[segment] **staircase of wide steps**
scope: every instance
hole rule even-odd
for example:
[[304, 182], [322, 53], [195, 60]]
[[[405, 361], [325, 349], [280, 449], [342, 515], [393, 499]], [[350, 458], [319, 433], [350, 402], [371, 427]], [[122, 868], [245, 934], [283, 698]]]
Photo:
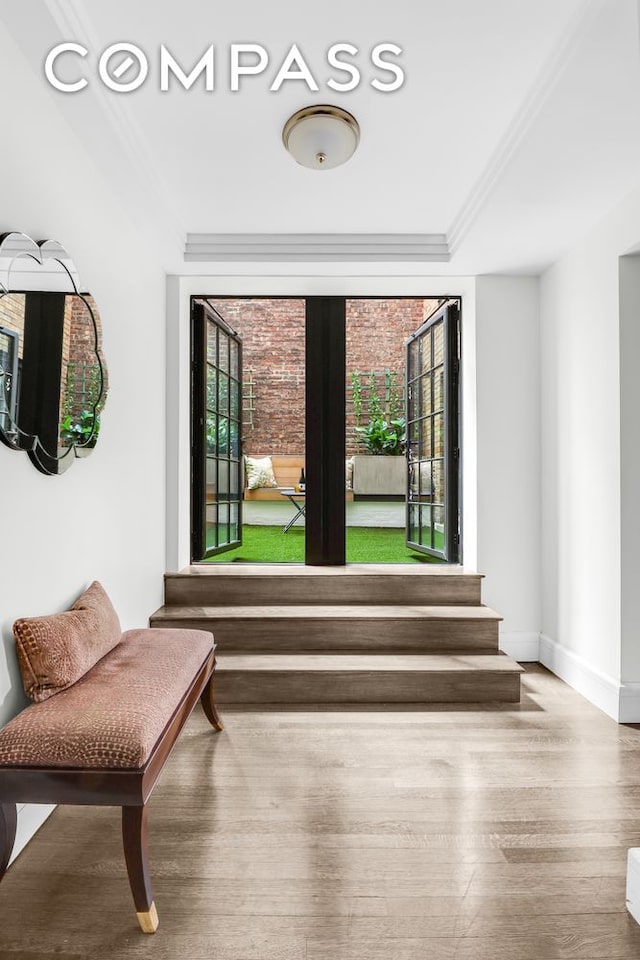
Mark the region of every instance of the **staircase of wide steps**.
[[482, 575], [458, 567], [434, 565], [348, 565], [344, 567], [307, 567], [291, 565], [237, 565], [215, 563], [165, 575], [165, 604], [150, 617], [151, 627], [188, 627], [212, 630], [217, 644], [217, 703], [445, 703], [514, 702], [520, 699], [520, 665], [498, 650], [500, 614], [481, 604]]

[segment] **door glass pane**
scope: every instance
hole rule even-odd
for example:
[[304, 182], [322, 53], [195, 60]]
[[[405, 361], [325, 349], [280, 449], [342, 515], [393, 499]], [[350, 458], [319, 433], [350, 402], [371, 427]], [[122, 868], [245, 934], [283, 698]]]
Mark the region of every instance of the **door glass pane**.
[[219, 494], [219, 500], [227, 500], [229, 492], [229, 463], [221, 461], [219, 464], [218, 474]]
[[207, 505], [206, 510], [206, 548], [215, 548], [217, 545], [217, 505]]
[[229, 413], [229, 379], [227, 375], [221, 372], [219, 376], [218, 403], [218, 408], [220, 413], [225, 415]]
[[435, 325], [433, 333], [434, 338], [433, 355], [433, 367], [438, 366], [444, 362], [444, 324], [440, 322]]
[[432, 417], [428, 417], [423, 420], [419, 421], [421, 435], [418, 450], [418, 456], [420, 459], [429, 458], [433, 455], [432, 444]]
[[219, 347], [218, 366], [220, 370], [229, 373], [229, 336], [219, 329]]
[[215, 414], [207, 414], [206, 421], [206, 453], [208, 457], [214, 457], [217, 452], [217, 418]]
[[230, 541], [237, 540], [239, 535], [239, 506], [236, 502], [229, 505], [229, 526], [230, 524], [229, 537]]
[[207, 331], [207, 362], [216, 366], [218, 365], [218, 360], [217, 333], [218, 329], [214, 324], [209, 324]]
[[230, 416], [237, 420], [239, 419], [240, 399], [240, 384], [236, 381], [232, 380], [230, 383], [230, 406], [229, 408]]
[[411, 499], [419, 500], [420, 463], [420, 462], [416, 460], [409, 463], [409, 494]]
[[221, 543], [228, 542], [229, 539], [228, 534], [229, 512], [229, 505], [226, 503], [218, 505], [218, 529], [219, 535], [218, 542]]
[[421, 521], [420, 534], [420, 539], [418, 542], [424, 546], [431, 547], [432, 543], [431, 514], [432, 509], [430, 505], [423, 505], [420, 508], [421, 512], [420, 523]]
[[433, 489], [432, 472], [432, 466], [430, 461], [425, 461], [420, 463], [419, 467], [420, 487], [420, 495], [421, 499], [431, 497]]
[[239, 377], [239, 349], [237, 341], [230, 339], [229, 344], [230, 352], [229, 369], [230, 375], [237, 380]]
[[230, 491], [231, 499], [237, 499], [240, 491], [240, 466], [238, 462], [231, 461], [230, 478]]
[[217, 409], [217, 372], [215, 367], [209, 366], [207, 368], [207, 392], [206, 401], [207, 409], [212, 411]]
[[224, 417], [218, 417], [217, 449], [218, 457], [228, 457], [229, 453], [229, 419]]
[[421, 342], [422, 371], [430, 370], [432, 366], [432, 339], [430, 331], [428, 334], [420, 338]]
[[410, 505], [408, 509], [408, 540], [414, 543], [419, 543], [419, 506]]
[[440, 366], [435, 369], [433, 374], [434, 380], [434, 411], [442, 410], [444, 403], [444, 367]]
[[444, 460], [434, 460], [432, 465], [433, 475], [433, 497], [435, 502], [440, 503], [444, 502]]
[[211, 458], [207, 458], [206, 463], [206, 502], [208, 503], [215, 502], [217, 490], [217, 479], [216, 460]]
[[444, 549], [445, 537], [445, 510], [444, 506], [434, 506], [433, 511], [433, 536], [436, 549]]
[[426, 416], [432, 412], [432, 402], [431, 393], [432, 389], [431, 384], [432, 384], [431, 375], [427, 374], [422, 377], [419, 382], [419, 395], [420, 399], [419, 416]]
[[434, 440], [434, 456], [439, 457], [444, 457], [444, 416], [442, 413], [434, 416], [433, 420]]
[[422, 339], [417, 339], [410, 343], [408, 353], [408, 377], [410, 381], [419, 375], [421, 368], [420, 354]]
[[238, 460], [240, 456], [240, 423], [232, 419], [230, 422], [229, 454], [231, 458]]

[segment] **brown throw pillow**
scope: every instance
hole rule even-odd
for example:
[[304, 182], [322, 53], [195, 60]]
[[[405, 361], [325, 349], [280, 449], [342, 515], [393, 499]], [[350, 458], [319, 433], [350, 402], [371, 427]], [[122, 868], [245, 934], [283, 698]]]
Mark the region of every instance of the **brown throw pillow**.
[[40, 702], [71, 686], [112, 649], [117, 645], [121, 638], [121, 628], [117, 614], [101, 584], [95, 580], [66, 613], [16, 620], [13, 628], [25, 692], [33, 701]]

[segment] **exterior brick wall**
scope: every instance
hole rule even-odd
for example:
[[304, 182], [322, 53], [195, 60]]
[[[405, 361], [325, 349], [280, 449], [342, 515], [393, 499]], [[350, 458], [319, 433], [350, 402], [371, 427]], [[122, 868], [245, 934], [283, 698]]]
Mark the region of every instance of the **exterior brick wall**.
[[[264, 454], [296, 455], [304, 452], [305, 416], [305, 304], [303, 299], [210, 299], [209, 302], [243, 340], [244, 422], [244, 452], [249, 455]], [[401, 391], [403, 386], [405, 366], [405, 341], [438, 306], [441, 301], [433, 299], [352, 299], [347, 301], [346, 317], [347, 381], [347, 455], [356, 452], [355, 419], [351, 402], [350, 373], [361, 373], [364, 405], [363, 422], [367, 420], [368, 379], [371, 372], [377, 373], [378, 384], [383, 384], [385, 371], [394, 371]]]
[[[92, 408], [98, 386], [98, 377], [96, 351], [96, 336], [90, 314], [83, 300], [78, 297], [68, 297], [65, 306], [65, 319], [63, 349], [63, 371], [62, 382], [67, 388], [62, 390], [63, 408], [77, 418], [84, 410]], [[97, 331], [97, 342], [100, 346], [102, 334], [100, 317], [94, 299], [89, 295], [84, 295], [94, 314]], [[106, 368], [103, 367], [103, 400], [106, 396], [108, 384]], [[70, 381], [67, 381], [69, 363], [73, 364]]]
[[209, 300], [209, 302], [240, 337], [243, 345], [244, 425], [244, 453], [249, 455], [264, 454], [298, 455], [304, 452], [305, 418], [305, 302], [300, 299], [249, 299]]

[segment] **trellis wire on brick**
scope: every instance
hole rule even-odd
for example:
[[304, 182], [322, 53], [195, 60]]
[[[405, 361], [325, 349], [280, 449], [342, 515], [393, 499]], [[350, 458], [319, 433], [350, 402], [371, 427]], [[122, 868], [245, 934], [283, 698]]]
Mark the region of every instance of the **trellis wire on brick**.
[[[67, 367], [67, 377], [63, 415], [77, 417], [85, 410], [93, 410], [100, 394], [100, 384], [101, 380], [99, 364], [78, 361], [69, 363]], [[99, 408], [104, 404], [100, 401]]]
[[[375, 395], [379, 398], [382, 416], [388, 420], [404, 415], [405, 406], [403, 374], [387, 369], [382, 371], [353, 371], [347, 375], [346, 394], [346, 447], [348, 456], [362, 449], [362, 444], [356, 430], [356, 426], [365, 425], [376, 413]], [[361, 414], [358, 420], [354, 401], [352, 376], [353, 372], [359, 377], [361, 389]]]

